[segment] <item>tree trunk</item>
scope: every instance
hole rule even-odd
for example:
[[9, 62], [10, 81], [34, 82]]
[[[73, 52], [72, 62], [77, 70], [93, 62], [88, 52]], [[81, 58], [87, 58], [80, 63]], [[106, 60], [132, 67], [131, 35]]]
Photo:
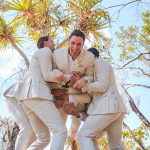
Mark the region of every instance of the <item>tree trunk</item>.
[[46, 22], [45, 24], [45, 28], [44, 26], [42, 33], [42, 36], [48, 36], [49, 32], [49, 28], [46, 26], [48, 26], [48, 22]]
[[62, 47], [64, 43], [65, 44], [69, 39], [69, 37], [68, 37], [60, 43], [56, 48], [56, 50]]
[[13, 123], [13, 128], [11, 125], [12, 123], [8, 122], [6, 126], [8, 128], [5, 128], [5, 132], [3, 136], [3, 140], [4, 146], [6, 150], [15, 150], [15, 144], [17, 136], [19, 132], [19, 128], [17, 124], [15, 123]]
[[15, 43], [10, 37], [9, 39], [10, 41], [12, 46], [13, 46], [23, 59], [27, 68], [29, 68], [29, 61], [27, 57], [23, 52]]
[[124, 87], [121, 85], [121, 87], [123, 91], [126, 95], [131, 108], [133, 112], [137, 115], [144, 125], [150, 129], [150, 123], [146, 118], [140, 111], [135, 104], [132, 98]]

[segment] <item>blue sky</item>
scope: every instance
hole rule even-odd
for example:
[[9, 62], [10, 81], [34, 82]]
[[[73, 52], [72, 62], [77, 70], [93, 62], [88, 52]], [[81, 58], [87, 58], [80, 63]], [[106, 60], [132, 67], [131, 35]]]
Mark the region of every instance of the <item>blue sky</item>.
[[[110, 33], [113, 40], [113, 44], [115, 44], [114, 48], [112, 49], [111, 50], [113, 56], [116, 61], [118, 60], [118, 57], [120, 53], [120, 49], [117, 46], [118, 41], [115, 36], [116, 31], [118, 31], [119, 27], [123, 26], [123, 27], [127, 28], [127, 27], [132, 25], [136, 25], [140, 27], [142, 26], [141, 13], [143, 11], [148, 10], [148, 6], [147, 8], [146, 5], [143, 4], [139, 5], [138, 9], [135, 5], [137, 4], [133, 4], [128, 7], [125, 7], [121, 12], [119, 16], [120, 17], [114, 16], [114, 21], [115, 21], [112, 25], [112, 27], [108, 29]], [[138, 104], [138, 100], [137, 102], [136, 100], [139, 95], [140, 99], [140, 103], [138, 107], [148, 120], [150, 120], [150, 112], [149, 108], [150, 104], [149, 97], [150, 97], [150, 93], [148, 89], [140, 88], [136, 87], [138, 88], [130, 89], [129, 92], [134, 99], [135, 97], [135, 103]], [[126, 121], [131, 128], [135, 128], [141, 124], [139, 123], [141, 123], [137, 117], [134, 113], [130, 111], [130, 115], [126, 117]], [[132, 76], [134, 75], [129, 75], [129, 77], [127, 81], [129, 83], [141, 83], [145, 84], [150, 85], [150, 81], [146, 78], [137, 78]], [[110, 6], [117, 4], [118, 4], [118, 0], [109, 1], [111, 0], [106, 0], [104, 1], [105, 5]], [[109, 11], [110, 13], [110, 15], [115, 13], [116, 12], [116, 8], [114, 8]], [[125, 0], [123, 0], [119, 3], [127, 3], [129, 1]]]
[[[111, 28], [108, 28], [108, 32], [110, 33], [112, 40], [113, 38], [113, 43], [115, 46], [111, 50], [113, 57], [117, 63], [118, 57], [119, 59], [120, 50], [117, 46], [118, 41], [115, 36], [115, 32], [119, 30], [119, 27], [124, 26], [126, 29], [128, 26], [135, 25], [140, 26], [142, 25], [141, 14], [142, 11], [148, 10], [147, 6], [143, 4], [139, 5], [138, 9], [135, 5], [137, 4], [133, 4], [128, 7], [125, 7], [121, 12], [119, 16], [115, 15], [113, 17], [114, 19]], [[5, 80], [14, 72], [16, 71], [19, 66], [19, 69], [22, 65], [22, 60], [21, 62], [18, 58], [19, 56], [14, 51], [10, 51], [10, 47], [6, 52], [7, 53], [0, 53], [0, 73], [1, 71], [0, 78], [0, 90], [2, 87], [2, 85], [4, 81]], [[150, 102], [149, 100], [150, 94], [149, 90], [142, 88], [133, 88], [135, 89], [130, 89], [129, 91], [133, 98], [135, 98], [135, 103], [138, 104], [138, 98], [136, 97], [140, 97], [140, 102], [138, 106], [138, 107], [148, 120], [150, 120], [150, 108], [149, 110]], [[133, 129], [139, 126], [141, 123], [136, 115], [131, 111], [130, 112], [130, 113], [126, 118], [125, 122]], [[150, 81], [146, 78], [137, 78], [132, 75], [129, 75], [129, 77], [127, 81], [129, 83], [136, 83], [137, 81], [140, 83], [146, 83], [150, 86]], [[0, 95], [1, 98], [0, 103], [0, 116], [7, 116], [9, 115], [5, 106], [4, 100], [1, 92]], [[110, 6], [120, 3], [126, 3], [129, 1], [125, 0], [120, 1], [116, 0], [104, 0], [103, 5], [107, 7]], [[28, 43], [28, 45], [24, 45], [23, 48], [26, 49], [26, 52], [28, 56], [32, 56], [31, 55], [36, 48], [34, 44], [32, 43]], [[120, 8], [118, 7], [119, 8], [114, 8], [109, 10], [111, 16]], [[119, 77], [118, 80], [119, 82]]]

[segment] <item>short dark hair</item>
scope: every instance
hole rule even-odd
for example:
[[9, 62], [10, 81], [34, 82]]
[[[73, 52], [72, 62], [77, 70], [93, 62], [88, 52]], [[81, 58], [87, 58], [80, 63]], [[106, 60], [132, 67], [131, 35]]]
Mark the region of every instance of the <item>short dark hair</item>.
[[83, 41], [85, 41], [85, 34], [79, 30], [74, 30], [71, 34], [69, 38], [69, 39], [73, 36], [78, 36], [82, 37]]
[[42, 37], [38, 40], [37, 45], [37, 46], [39, 49], [44, 47], [44, 41], [48, 41], [49, 40], [49, 36], [45, 36], [43, 37]]
[[88, 51], [92, 53], [94, 56], [95, 57], [99, 57], [99, 51], [95, 48], [91, 47], [93, 48], [89, 48]]

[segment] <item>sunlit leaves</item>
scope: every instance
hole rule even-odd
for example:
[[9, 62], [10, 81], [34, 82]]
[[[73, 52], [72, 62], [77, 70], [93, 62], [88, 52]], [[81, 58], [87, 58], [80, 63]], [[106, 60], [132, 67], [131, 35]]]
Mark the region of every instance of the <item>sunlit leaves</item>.
[[31, 0], [11, 0], [9, 3], [9, 8], [13, 10], [20, 11], [31, 11]]
[[104, 36], [101, 31], [104, 28], [109, 26], [110, 19], [109, 16], [108, 12], [96, 6], [102, 1], [98, 0], [93, 0], [89, 1], [83, 0], [77, 0], [73, 1], [69, 0], [68, 3], [69, 9], [71, 13], [71, 15], [74, 20], [74, 28], [76, 28], [84, 32], [86, 36], [89, 40], [90, 36], [90, 34], [92, 34], [94, 38], [94, 40], [97, 40], [96, 44], [100, 44], [101, 43], [97, 41], [103, 40]]
[[[142, 28], [138, 28], [137, 26], [131, 26], [126, 29], [125, 29], [122, 27], [121, 27], [119, 32], [116, 33], [116, 34], [120, 41], [118, 45], [122, 50], [122, 51], [120, 55], [120, 60], [127, 60], [132, 59], [138, 55], [143, 52], [150, 52], [150, 11], [146, 11], [146, 12], [142, 14], [143, 24]], [[143, 55], [137, 60], [144, 60], [145, 57], [147, 57]]]
[[123, 133], [123, 140], [125, 147], [125, 148], [130, 150], [135, 149], [135, 148], [140, 150], [140, 147], [134, 142], [135, 138], [137, 142], [138, 141], [142, 143], [142, 141], [147, 140], [147, 139], [150, 135], [150, 133], [146, 127], [147, 126], [142, 125], [136, 129], [132, 130], [131, 132], [127, 130], [124, 130]]
[[0, 16], [0, 49], [1, 51], [6, 49], [6, 48], [10, 43], [10, 39], [11, 39], [16, 43], [20, 43], [21, 39], [20, 37], [16, 35], [16, 31], [19, 25], [18, 23], [13, 20], [11, 22], [7, 23], [6, 22], [4, 18], [2, 17], [4, 16]]

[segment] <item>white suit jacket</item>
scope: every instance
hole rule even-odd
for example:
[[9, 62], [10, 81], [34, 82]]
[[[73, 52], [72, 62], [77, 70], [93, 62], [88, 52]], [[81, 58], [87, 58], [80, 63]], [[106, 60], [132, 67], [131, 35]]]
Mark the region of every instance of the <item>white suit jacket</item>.
[[11, 86], [7, 89], [5, 91], [3, 94], [5, 97], [10, 98], [14, 98], [14, 99], [19, 101], [20, 95], [22, 88], [23, 85], [26, 78], [27, 73], [24, 78], [16, 82]]
[[[89, 82], [93, 80], [93, 71], [94, 61], [94, 57], [91, 53], [84, 49], [82, 49], [78, 57], [74, 60], [71, 70], [69, 68], [69, 56], [68, 49], [60, 49], [55, 51], [54, 50], [53, 57], [53, 64], [55, 69], [59, 69], [60, 70], [65, 74], [67, 80], [69, 76], [70, 78], [70, 73], [74, 71], [80, 71], [80, 72], [85, 74], [85, 76], [84, 78], [89, 81]], [[76, 104], [79, 103], [89, 103], [91, 99], [89, 95], [86, 92], [85, 94], [78, 90], [72, 89], [74, 88], [69, 88], [69, 94], [72, 95], [72, 102], [73, 100]], [[52, 86], [53, 88], [57, 87], [56, 88], [60, 86], [61, 88], [62, 84], [61, 83], [57, 84], [53, 83]]]
[[110, 64], [102, 60], [97, 59], [95, 62], [94, 69], [94, 82], [87, 84], [88, 85], [81, 90], [86, 91], [93, 92], [93, 100], [90, 105], [88, 110], [88, 114], [90, 115], [103, 114], [114, 113], [121, 112], [125, 112], [126, 114], [126, 109], [122, 99], [120, 95], [116, 86], [115, 78], [113, 70]]
[[35, 98], [45, 99], [52, 100], [51, 96], [51, 92], [49, 87], [45, 81], [49, 81], [53, 80], [54, 75], [52, 71], [52, 53], [51, 51], [47, 46], [36, 51], [33, 55], [30, 63], [29, 70], [28, 74], [25, 80], [20, 93], [20, 98], [18, 99], [23, 100]]

